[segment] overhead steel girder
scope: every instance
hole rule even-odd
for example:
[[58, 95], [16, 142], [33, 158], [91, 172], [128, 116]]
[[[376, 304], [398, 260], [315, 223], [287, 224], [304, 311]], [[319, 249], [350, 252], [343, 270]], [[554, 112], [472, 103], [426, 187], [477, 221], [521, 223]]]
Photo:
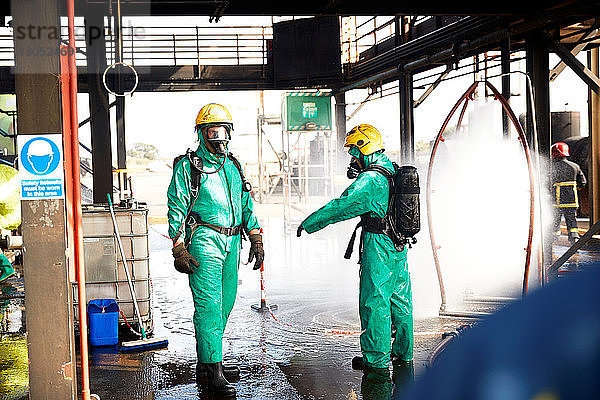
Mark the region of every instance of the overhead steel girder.
[[448, 66], [445, 71], [443, 71], [418, 99], [413, 102], [413, 107], [416, 108], [426, 100], [426, 99], [437, 87], [447, 76], [452, 70], [452, 66]]
[[351, 114], [350, 116], [346, 117], [346, 121], [350, 121], [364, 106], [374, 94], [375, 93], [369, 93], [367, 96], [357, 107]]
[[385, 83], [390, 80], [395, 80], [402, 71], [422, 72], [422, 70], [441, 64], [446, 64], [453, 61], [458, 58], [463, 58], [496, 46], [501, 42], [510, 38], [518, 37], [541, 28], [557, 17], [547, 17], [537, 16], [505, 28], [489, 33], [481, 35], [473, 40], [458, 43], [432, 54], [423, 54], [410, 60], [405, 60], [401, 63], [384, 71], [349, 84], [337, 89], [338, 93], [364, 87], [375, 81], [381, 81]]
[[553, 40], [547, 36], [544, 36], [549, 47], [560, 57], [563, 62], [573, 70], [596, 94], [600, 95], [600, 79], [584, 65], [563, 45], [559, 42]]
[[[412, 15], [517, 15], [521, 16], [540, 11], [540, 5], [535, 2], [525, 2], [517, 0], [505, 0], [501, 2], [484, 2], [473, 0], [456, 0], [448, 2], [359, 2], [352, 0], [307, 0], [296, 2], [284, 2], [277, 0], [259, 0], [255, 1], [231, 0], [130, 0], [121, 2], [124, 15], [131, 16], [147, 15], [162, 16], [184, 15], [188, 16], [201, 15], [211, 16], [215, 19], [223, 15], [229, 16], [286, 15], [393, 15], [397, 14]], [[546, 0], [542, 9], [551, 9], [560, 7], [565, 3], [577, 6], [581, 4], [586, 5], [586, 0]], [[76, 9], [87, 6], [107, 5], [108, 0], [77, 0]], [[4, 8], [0, 4], [0, 11]]]
[[[595, 37], [598, 33], [598, 29], [593, 29], [595, 30], [590, 31], [581, 36], [581, 37], [571, 52], [572, 55], [575, 56], [587, 45], [587, 39]], [[565, 61], [560, 61], [554, 68], [550, 70], [549, 74], [549, 78], [550, 82], [554, 81], [566, 67]]]

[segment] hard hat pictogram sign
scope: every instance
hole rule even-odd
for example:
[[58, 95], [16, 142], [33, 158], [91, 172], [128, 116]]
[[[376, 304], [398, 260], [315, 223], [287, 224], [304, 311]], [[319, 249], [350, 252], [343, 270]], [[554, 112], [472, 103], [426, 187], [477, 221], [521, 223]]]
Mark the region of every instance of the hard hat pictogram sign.
[[18, 137], [19, 151], [19, 159], [21, 182], [21, 198], [25, 200], [59, 198], [64, 198], [64, 174], [62, 168], [58, 168], [62, 163], [63, 158], [61, 149], [62, 147], [62, 136], [59, 134], [51, 134], [49, 135], [23, 135]]

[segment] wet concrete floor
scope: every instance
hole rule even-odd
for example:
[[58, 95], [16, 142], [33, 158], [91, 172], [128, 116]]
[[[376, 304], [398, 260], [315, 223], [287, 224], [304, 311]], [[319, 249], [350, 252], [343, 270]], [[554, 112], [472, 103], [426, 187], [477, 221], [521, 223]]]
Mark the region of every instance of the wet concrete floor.
[[[236, 385], [238, 399], [337, 399], [390, 398], [394, 386], [389, 378], [377, 376], [363, 380], [363, 373], [351, 369], [351, 357], [360, 355], [359, 336], [356, 332], [360, 330], [358, 311], [358, 266], [355, 258], [351, 261], [344, 260], [342, 256], [348, 238], [349, 226], [334, 227], [306, 237], [295, 238], [295, 229], [285, 233], [281, 218], [264, 220], [267, 259], [265, 277], [268, 304], [276, 304], [279, 308], [272, 314], [252, 311], [250, 306], [259, 302], [259, 273], [244, 265], [240, 265], [238, 296], [227, 326], [224, 341], [224, 361], [240, 364], [241, 378]], [[207, 397], [198, 393], [194, 380], [196, 359], [191, 297], [186, 277], [173, 269], [169, 241], [159, 234], [166, 234], [167, 225], [154, 225], [151, 234], [151, 265], [155, 294], [156, 320], [155, 335], [169, 338], [169, 349], [133, 354], [120, 354], [114, 350], [95, 349], [91, 357], [92, 392], [104, 399], [194, 399]], [[415, 320], [415, 367], [417, 375], [421, 373], [431, 350], [441, 339], [442, 332], [454, 329], [466, 321], [433, 317]], [[247, 254], [247, 244], [242, 254]]]
[[[238, 399], [376, 399], [401, 398], [404, 378], [390, 369], [390, 377], [368, 376], [351, 369], [351, 357], [360, 355], [359, 336], [355, 332], [360, 330], [358, 312], [358, 267], [355, 254], [350, 262], [342, 257], [353, 223], [343, 223], [314, 234], [295, 238], [295, 228], [285, 232], [281, 218], [263, 218], [265, 231], [267, 303], [279, 305], [273, 315], [252, 311], [250, 306], [259, 302], [259, 273], [247, 265], [240, 265], [238, 295], [224, 337], [224, 362], [236, 362], [241, 368], [241, 380], [236, 385]], [[131, 354], [119, 352], [116, 347], [93, 348], [90, 357], [91, 390], [102, 399], [203, 399], [212, 397], [198, 392], [195, 383], [195, 341], [192, 320], [193, 307], [186, 276], [175, 271], [172, 264], [171, 242], [163, 236], [167, 229], [166, 225], [153, 225], [150, 233], [151, 265], [154, 292], [155, 336], [169, 338], [169, 348]], [[436, 284], [431, 282], [431, 261], [421, 258], [431, 249], [417, 247], [408, 253], [415, 301], [415, 376], [422, 374], [431, 351], [441, 340], [441, 334], [473, 321], [438, 317], [439, 293]], [[2, 332], [0, 336], [0, 361], [3, 371], [0, 377], [0, 399], [19, 399], [26, 395], [27, 375], [22, 297], [22, 280], [11, 278], [2, 288], [11, 291], [13, 297], [4, 304]], [[598, 260], [597, 253], [588, 255]], [[242, 253], [247, 255], [247, 243]]]
[[28, 368], [27, 347], [25, 333], [24, 292], [23, 279], [16, 275], [0, 283], [0, 399], [5, 400], [28, 398]]

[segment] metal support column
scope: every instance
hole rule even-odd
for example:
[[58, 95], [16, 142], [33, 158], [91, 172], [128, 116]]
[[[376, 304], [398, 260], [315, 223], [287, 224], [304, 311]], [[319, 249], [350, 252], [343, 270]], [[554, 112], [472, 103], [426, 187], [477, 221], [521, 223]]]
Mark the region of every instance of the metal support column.
[[[538, 136], [538, 147], [540, 156], [548, 160], [549, 156], [551, 143], [550, 120], [549, 81], [548, 77], [549, 69], [549, 51], [544, 37], [538, 33], [534, 33], [527, 38], [526, 43], [527, 56], [526, 56], [527, 72], [531, 78], [534, 93], [534, 103], [536, 119], [536, 124]], [[528, 113], [527, 133], [528, 135], [527, 139], [533, 143], [532, 136], [530, 113]], [[527, 97], [528, 102], [530, 97]]]
[[[340, 156], [343, 151], [343, 145], [345, 141], [345, 136], [347, 131], [346, 122], [346, 108], [345, 93], [339, 93], [334, 96], [335, 100], [335, 118], [337, 137], [338, 151], [340, 152]], [[337, 171], [340, 172], [344, 169], [347, 162], [347, 157], [339, 156], [341, 157], [337, 157]]]
[[[551, 143], [550, 120], [549, 81], [548, 77], [549, 71], [549, 54], [547, 45], [545, 39], [541, 33], [533, 33], [526, 38], [526, 67], [527, 73], [531, 79], [533, 90], [533, 106], [530, 99], [529, 85], [526, 84], [526, 99], [527, 103], [526, 126], [526, 136], [528, 142], [534, 144], [532, 106], [535, 110], [535, 121], [537, 133], [537, 142], [538, 146], [541, 176], [549, 177], [549, 171], [544, 171], [543, 168], [550, 165], [550, 149]], [[550, 239], [550, 235], [546, 234], [543, 249], [544, 258], [543, 262], [544, 266], [550, 265], [552, 261], [552, 242]], [[546, 185], [542, 182], [542, 188]]]
[[87, 70], [87, 78], [89, 94], [89, 101], [91, 133], [93, 176], [93, 187], [94, 203], [104, 203], [106, 199], [106, 193], [112, 193], [113, 184], [110, 115], [110, 104], [108, 94], [103, 85], [102, 75], [107, 66], [106, 53], [106, 44], [104, 32], [104, 13], [102, 8], [89, 10], [85, 17], [86, 50]]
[[[122, 96], [118, 96], [116, 100], [116, 119], [117, 141], [117, 169], [126, 169], [126, 153], [125, 130], [125, 98]], [[122, 43], [122, 34], [121, 30], [122, 24], [122, 18], [120, 8], [120, 0], [117, 0], [117, 14], [115, 17], [115, 38], [116, 54], [115, 59], [117, 63], [122, 62], [122, 54], [123, 50]], [[122, 74], [118, 71], [117, 84], [117, 93], [121, 93], [123, 80]], [[121, 70], [120, 66], [117, 66], [117, 71]], [[125, 185], [127, 185], [126, 180], [124, 178]]]
[[[589, 120], [590, 124], [589, 135], [589, 166], [588, 171], [589, 177], [590, 217], [590, 226], [595, 222], [600, 220], [600, 95], [591, 89], [589, 91]], [[600, 63], [599, 50], [597, 47], [589, 51], [589, 66], [591, 71], [598, 77], [600, 77]]]
[[[22, 200], [22, 232], [26, 251], [24, 255], [25, 302], [29, 367], [29, 399], [54, 399], [58, 400], [75, 399], [76, 393], [72, 293], [68, 273], [66, 254], [65, 200], [61, 199]], [[18, 37], [14, 35], [15, 81], [19, 135], [62, 134], [61, 105], [61, 95], [57, 81], [59, 74], [59, 40], [48, 35]], [[14, 27], [40, 27], [50, 29], [60, 27], [58, 11], [61, 2], [57, 0], [24, 0], [11, 2]], [[57, 50], [52, 52], [42, 53], [33, 50], [42, 48]]]
[[[510, 78], [509, 72], [510, 74], [510, 40], [506, 40], [501, 47], [501, 74], [508, 74], [502, 76], [502, 94], [505, 99], [509, 101], [511, 94]], [[510, 122], [507, 114], [503, 109], [502, 114], [503, 136], [506, 138], [508, 138], [510, 134], [509, 128], [510, 126]]]
[[116, 119], [117, 141], [117, 169], [126, 169], [126, 153], [125, 130], [125, 102], [123, 97], [118, 97], [116, 107]]
[[268, 190], [265, 184], [265, 175], [263, 159], [263, 125], [265, 116], [264, 103], [264, 92], [260, 90], [259, 97], [259, 109], [257, 121], [257, 138], [258, 172], [258, 199], [259, 203], [264, 203]]
[[415, 148], [414, 143], [413, 101], [413, 78], [412, 73], [408, 72], [400, 73], [399, 82], [400, 129], [401, 161], [400, 159], [401, 164], [414, 164], [414, 152]]
[[[395, 36], [394, 34], [395, 47], [397, 47], [402, 43], [402, 39], [401, 20], [400, 16], [395, 16], [394, 18], [394, 22]], [[402, 17], [402, 21], [403, 23], [403, 19]]]

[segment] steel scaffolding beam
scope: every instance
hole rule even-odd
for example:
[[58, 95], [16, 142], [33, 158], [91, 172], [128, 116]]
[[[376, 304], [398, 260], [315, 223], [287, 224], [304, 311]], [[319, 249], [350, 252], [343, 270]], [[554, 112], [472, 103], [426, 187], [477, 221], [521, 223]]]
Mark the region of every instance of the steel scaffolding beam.
[[399, 89], [400, 125], [401, 164], [414, 164], [414, 132], [413, 109], [413, 75], [409, 72], [402, 72], [399, 77]]
[[[501, 88], [503, 97], [509, 102], [511, 94], [510, 75], [510, 38], [502, 44], [501, 49], [501, 74], [507, 74], [502, 76], [502, 88]], [[505, 138], [509, 137], [510, 133], [509, 129], [510, 123], [507, 113], [503, 109], [502, 114], [503, 134]]]
[[91, 133], [93, 176], [93, 203], [104, 203], [106, 199], [106, 193], [112, 193], [113, 184], [112, 169], [112, 156], [109, 97], [103, 85], [103, 73], [107, 66], [106, 53], [106, 43], [104, 33], [104, 16], [101, 9], [88, 13], [85, 18], [86, 34], [87, 85], [89, 96], [90, 122]]
[[[547, 160], [549, 159], [551, 142], [550, 121], [550, 112], [549, 81], [548, 77], [549, 69], [549, 54], [547, 45], [544, 36], [539, 32], [535, 32], [527, 36], [526, 43], [526, 55], [527, 72], [531, 78], [532, 82], [537, 132], [538, 148], [540, 155]], [[528, 140], [532, 139], [531, 118], [528, 112], [528, 117], [527, 130]], [[527, 99], [529, 102], [529, 95]]]

